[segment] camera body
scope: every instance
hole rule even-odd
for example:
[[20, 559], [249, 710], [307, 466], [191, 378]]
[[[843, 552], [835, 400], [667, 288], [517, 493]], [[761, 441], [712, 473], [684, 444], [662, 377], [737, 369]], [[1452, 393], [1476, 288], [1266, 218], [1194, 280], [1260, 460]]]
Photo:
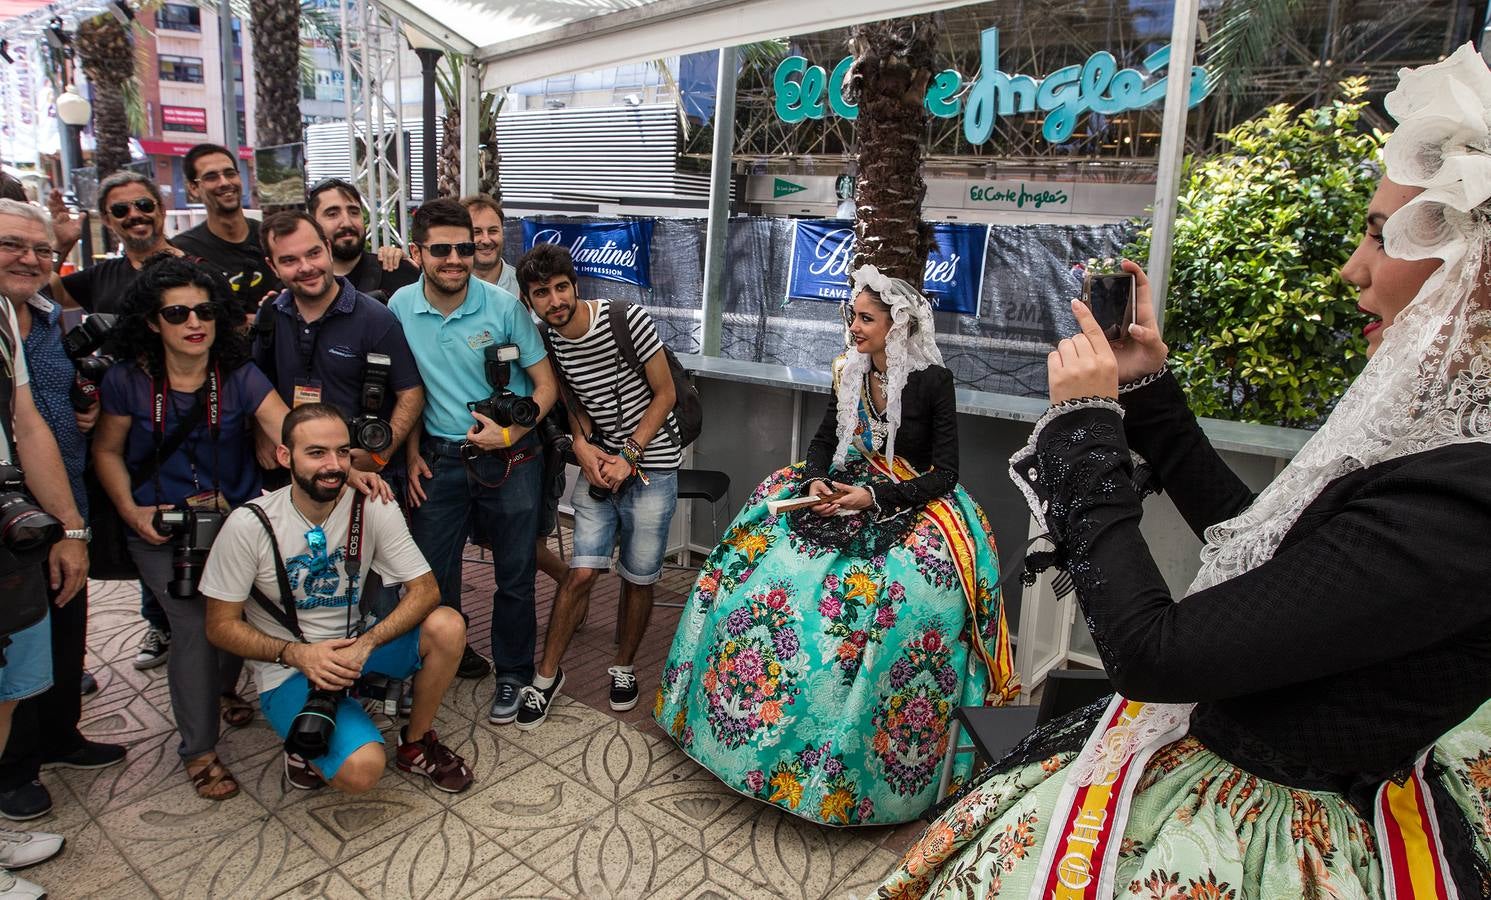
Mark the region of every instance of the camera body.
[[538, 422], [537, 429], [541, 440], [547, 452], [558, 457], [571, 458], [573, 451], [573, 438], [568, 431], [557, 403], [556, 408]]
[[173, 543], [172, 565], [173, 577], [168, 584], [168, 592], [175, 599], [191, 599], [196, 595], [205, 563], [212, 544], [225, 522], [225, 515], [217, 510], [191, 509], [158, 510], [153, 525], [156, 531], [168, 537]]
[[487, 346], [484, 352], [484, 367], [487, 380], [494, 390], [491, 396], [482, 400], [468, 403], [468, 408], [492, 420], [501, 427], [517, 426], [531, 428], [537, 423], [539, 411], [537, 403], [530, 397], [517, 395], [506, 387], [510, 380], [510, 365], [520, 357], [520, 351], [515, 343]]
[[[594, 484], [588, 484], [587, 493], [592, 500], [599, 502], [603, 502], [612, 497], [619, 497], [632, 487], [638, 477], [634, 474], [624, 480], [613, 490]], [[604, 442], [605, 438], [604, 432], [597, 426], [588, 439], [590, 443], [599, 446]]]
[[358, 413], [347, 420], [352, 446], [376, 454], [385, 452], [393, 443], [392, 425], [380, 415], [388, 396], [388, 383], [392, 364], [390, 356], [379, 353], [368, 353], [364, 367]]
[[74, 364], [76, 372], [75, 380], [70, 393], [70, 402], [77, 412], [86, 412], [94, 407], [98, 402], [99, 385], [104, 375], [115, 361], [111, 356], [97, 354], [107, 340], [116, 323], [116, 316], [109, 314], [90, 314], [82, 322], [64, 335], [62, 341], [64, 351]]
[[26, 554], [47, 548], [61, 540], [64, 529], [59, 521], [39, 508], [26, 490], [23, 470], [12, 464], [0, 464], [0, 545], [14, 554]]

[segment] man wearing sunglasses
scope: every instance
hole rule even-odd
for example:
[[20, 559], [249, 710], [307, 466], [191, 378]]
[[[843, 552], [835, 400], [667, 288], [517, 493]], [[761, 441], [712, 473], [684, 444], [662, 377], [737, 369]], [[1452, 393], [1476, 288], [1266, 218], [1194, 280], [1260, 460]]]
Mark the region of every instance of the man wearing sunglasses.
[[[506, 365], [510, 392], [534, 399], [541, 419], [557, 398], [557, 384], [541, 339], [526, 309], [510, 293], [471, 276], [476, 249], [469, 212], [456, 200], [440, 199], [422, 205], [412, 219], [412, 256], [423, 272], [420, 282], [398, 291], [388, 306], [401, 323], [425, 384], [424, 429], [410, 440], [408, 497], [413, 537], [435, 571], [444, 604], [461, 610], [462, 552], [474, 522], [500, 551], [493, 554], [495, 582], [490, 640], [497, 685], [488, 721], [498, 724], [511, 723], [517, 715], [520, 688], [533, 679], [536, 630], [534, 544], [543, 484], [538, 435], [512, 421], [505, 427], [470, 407], [496, 393], [487, 372]], [[479, 678], [487, 671], [486, 661], [468, 647], [459, 674]], [[497, 358], [515, 350], [513, 361], [497, 363]]]
[[173, 237], [172, 242], [189, 256], [196, 257], [222, 272], [232, 287], [242, 315], [251, 315], [263, 301], [278, 294], [283, 287], [269, 268], [262, 248], [259, 223], [246, 217], [243, 205], [244, 186], [235, 158], [225, 147], [204, 143], [193, 146], [184, 157], [183, 169], [190, 198], [205, 205], [208, 221]]
[[366, 250], [366, 222], [360, 193], [354, 185], [340, 178], [328, 178], [311, 187], [306, 196], [307, 209], [330, 240], [333, 273], [340, 278], [345, 278], [359, 291], [384, 303], [398, 290], [418, 280], [420, 270], [406, 259], [402, 247], [384, 246], [376, 254]]
[[[285, 418], [277, 458], [292, 474], [292, 484], [252, 502], [264, 515], [262, 522], [253, 509], [242, 507], [230, 514], [214, 544], [201, 580], [208, 639], [219, 648], [247, 659], [257, 684], [262, 712], [281, 737], [287, 736], [311, 689], [344, 691], [366, 673], [401, 679], [413, 676], [414, 696], [409, 722], [397, 741], [396, 764], [402, 770], [428, 777], [436, 788], [451, 793], [466, 790], [474, 779], [464, 760], [439, 741], [433, 724], [464, 647], [465, 625], [457, 613], [439, 606], [437, 586], [396, 505], [361, 498], [345, 486], [352, 464], [349, 433], [339, 410], [325, 403], [296, 406]], [[382, 735], [359, 703], [343, 693], [334, 712], [335, 725], [326, 755], [309, 759], [286, 753], [286, 774], [291, 786], [308, 791], [326, 784], [347, 793], [363, 793], [374, 788], [386, 766]], [[382, 616], [366, 615], [361, 593], [370, 572], [407, 587], [397, 606]], [[294, 619], [286, 608], [284, 588], [291, 590]]]
[[165, 207], [159, 187], [151, 180], [136, 172], [125, 170], [110, 175], [99, 185], [98, 206], [102, 220], [122, 244], [123, 255], [60, 277], [54, 273], [51, 277], [51, 297], [66, 306], [76, 305], [91, 313], [114, 313], [122, 299], [132, 286], [145, 261], [162, 252], [181, 255], [165, 238]]

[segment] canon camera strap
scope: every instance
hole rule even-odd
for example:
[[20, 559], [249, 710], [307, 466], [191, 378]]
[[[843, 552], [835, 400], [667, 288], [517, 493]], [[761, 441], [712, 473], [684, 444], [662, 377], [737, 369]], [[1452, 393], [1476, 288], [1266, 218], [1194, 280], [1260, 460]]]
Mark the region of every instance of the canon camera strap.
[[[293, 590], [273, 526], [265, 510], [256, 503], [250, 502], [243, 505], [255, 515], [268, 535], [275, 566], [281, 602], [277, 605], [254, 584], [250, 589], [250, 594], [271, 617], [302, 643], [307, 642], [300, 628]], [[345, 565], [349, 589], [355, 589], [361, 568], [364, 495], [354, 490], [354, 500], [348, 531], [345, 553]], [[366, 616], [366, 591], [359, 592], [358, 605], [360, 615]]]
[[[202, 420], [204, 408], [200, 402], [185, 416], [181, 418], [175, 431], [167, 438], [165, 432], [166, 407], [170, 394], [168, 378], [163, 375], [159, 381], [152, 379], [152, 436], [154, 444], [154, 456], [136, 477], [140, 481], [150, 478], [155, 481], [157, 502], [161, 494], [159, 471], [165, 460], [176, 452]], [[216, 461], [217, 444], [221, 429], [221, 384], [219, 368], [214, 364], [209, 370], [206, 384], [207, 394], [205, 412]], [[214, 464], [213, 479], [214, 491], [218, 490], [218, 472]]]

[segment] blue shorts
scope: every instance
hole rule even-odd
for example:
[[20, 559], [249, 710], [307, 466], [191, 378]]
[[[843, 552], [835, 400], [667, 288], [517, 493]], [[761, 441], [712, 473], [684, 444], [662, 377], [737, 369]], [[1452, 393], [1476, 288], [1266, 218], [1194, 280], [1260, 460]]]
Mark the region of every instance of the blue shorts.
[[18, 701], [41, 694], [53, 685], [52, 645], [50, 614], [39, 622], [9, 636], [10, 643], [4, 650], [4, 664], [0, 668], [0, 702]]
[[572, 491], [571, 504], [574, 510], [574, 550], [569, 567], [610, 570], [612, 551], [619, 537], [621, 550], [617, 568], [619, 576], [633, 585], [655, 584], [661, 575], [671, 521], [677, 504], [677, 469], [648, 472], [650, 485], [637, 480], [623, 493], [598, 501], [589, 496], [589, 483], [582, 475]]
[[[340, 701], [335, 718], [336, 725], [327, 755], [309, 760], [328, 781], [334, 778], [342, 763], [361, 746], [372, 743], [383, 743], [383, 737], [359, 702], [345, 695]], [[311, 690], [306, 675], [298, 671], [269, 693], [259, 695], [260, 706], [267, 720], [281, 738], [286, 737], [295, 718], [302, 708]], [[363, 668], [365, 674], [377, 674], [398, 679], [408, 678], [420, 668], [419, 644], [420, 628], [416, 628], [371, 652]]]

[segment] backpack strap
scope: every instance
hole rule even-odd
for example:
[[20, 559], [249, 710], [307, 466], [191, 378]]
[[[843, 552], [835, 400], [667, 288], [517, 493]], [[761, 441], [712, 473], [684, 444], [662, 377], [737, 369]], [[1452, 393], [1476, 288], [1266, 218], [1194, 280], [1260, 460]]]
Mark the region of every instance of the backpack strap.
[[626, 312], [630, 305], [627, 301], [613, 299], [608, 302], [608, 323], [621, 356], [631, 369], [639, 374], [645, 373], [645, 367], [638, 355], [630, 328], [626, 318]]
[[250, 510], [260, 522], [268, 536], [274, 560], [281, 599], [280, 606], [272, 602], [256, 585], [251, 587], [250, 594], [272, 617], [299, 641], [304, 643], [305, 639], [299, 625], [292, 589], [286, 567], [279, 549], [273, 526], [264, 510], [252, 501], [243, 505]]
[[273, 301], [262, 304], [258, 310], [252, 328], [257, 344], [257, 351], [254, 355], [255, 364], [273, 381], [276, 370], [275, 363], [275, 340], [277, 328], [277, 319]]

